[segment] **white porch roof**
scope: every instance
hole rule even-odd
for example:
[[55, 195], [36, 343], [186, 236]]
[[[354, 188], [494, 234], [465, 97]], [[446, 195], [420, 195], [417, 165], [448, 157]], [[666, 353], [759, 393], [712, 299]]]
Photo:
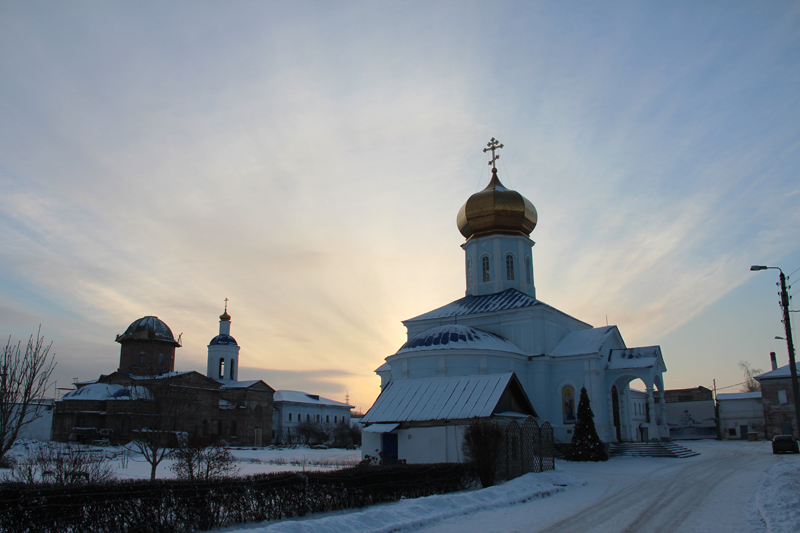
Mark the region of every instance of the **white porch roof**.
[[362, 424], [374, 423], [465, 419], [491, 416], [498, 403], [513, 377], [513, 373], [394, 380], [387, 384], [374, 404], [362, 419]]

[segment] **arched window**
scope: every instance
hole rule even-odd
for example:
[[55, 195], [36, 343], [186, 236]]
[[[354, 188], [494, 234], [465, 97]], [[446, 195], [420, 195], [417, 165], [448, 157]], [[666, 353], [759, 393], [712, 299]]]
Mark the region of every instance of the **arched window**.
[[506, 257], [506, 276], [507, 280], [513, 281], [515, 279], [514, 274], [514, 260], [512, 255], [508, 254]]
[[230, 363], [230, 368], [229, 372], [230, 376], [230, 379], [233, 380], [235, 379], [234, 370], [235, 369], [234, 360], [235, 359], [231, 358]]
[[482, 265], [482, 277], [484, 283], [490, 281], [490, 267], [489, 258], [485, 256], [481, 259]]
[[220, 379], [224, 379], [225, 375], [224, 374], [224, 365], [225, 363], [223, 358], [220, 358], [219, 363], [219, 377]]
[[532, 284], [532, 276], [531, 271], [532, 273], [530, 257], [525, 257], [525, 258], [526, 280], [528, 284]]

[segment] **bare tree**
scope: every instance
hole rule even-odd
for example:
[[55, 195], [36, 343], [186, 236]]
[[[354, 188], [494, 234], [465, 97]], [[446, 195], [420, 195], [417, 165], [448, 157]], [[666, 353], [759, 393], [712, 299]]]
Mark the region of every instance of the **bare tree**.
[[142, 454], [144, 458], [151, 466], [151, 480], [155, 480], [158, 465], [170, 454], [172, 447], [177, 445], [177, 423], [181, 416], [186, 414], [187, 405], [186, 400], [182, 395], [182, 388], [168, 376], [153, 378], [142, 384], [148, 389], [146, 394], [141, 394], [141, 387], [136, 387], [139, 395], [134, 401], [138, 403], [132, 427], [136, 428], [131, 431], [132, 439], [128, 446]]
[[10, 336], [0, 358], [0, 460], [7, 453], [18, 437], [20, 430], [42, 416], [45, 407], [41, 402], [47, 390], [50, 377], [55, 367], [54, 354], [50, 354], [52, 343], [45, 345], [40, 326], [35, 337], [32, 334], [23, 353], [20, 342], [13, 344]]
[[746, 361], [740, 361], [739, 365], [744, 374], [745, 381], [740, 392], [761, 392], [761, 384], [754, 378], [764, 372], [760, 369], [756, 368], [751, 368], [750, 363]]
[[180, 438], [178, 447], [173, 451], [172, 457], [176, 460], [170, 468], [179, 479], [185, 479], [193, 481], [199, 479], [205, 481], [213, 479], [233, 476], [239, 472], [239, 468], [235, 463], [234, 457], [214, 438], [204, 438], [194, 434], [192, 436]]

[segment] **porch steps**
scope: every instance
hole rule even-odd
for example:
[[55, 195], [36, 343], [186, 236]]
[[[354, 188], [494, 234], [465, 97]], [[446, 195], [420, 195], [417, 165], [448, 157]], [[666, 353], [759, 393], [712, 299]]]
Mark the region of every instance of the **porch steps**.
[[699, 453], [684, 447], [674, 442], [652, 442], [638, 443], [613, 443], [609, 445], [608, 453], [610, 457], [630, 456], [639, 457], [666, 457], [685, 458], [699, 455]]

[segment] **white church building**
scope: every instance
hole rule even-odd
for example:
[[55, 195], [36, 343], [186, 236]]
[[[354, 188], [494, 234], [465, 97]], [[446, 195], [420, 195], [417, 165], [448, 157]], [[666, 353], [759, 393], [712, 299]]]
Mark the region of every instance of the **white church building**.
[[[599, 437], [605, 442], [669, 439], [663, 400], [655, 404], [653, 390], [664, 391], [663, 373], [667, 371], [659, 346], [627, 347], [617, 326], [594, 327], [536, 299], [531, 234], [537, 223], [537, 212], [531, 201], [502, 185], [497, 174], [495, 150], [503, 147], [493, 138], [484, 152], [491, 151], [492, 178], [487, 188], [472, 195], [458, 212], [457, 225], [464, 238], [466, 293], [464, 297], [403, 322], [407, 329], [407, 342], [375, 372], [381, 377], [381, 394], [363, 418], [363, 453], [372, 455], [377, 449], [411, 462], [433, 462], [458, 459], [463, 429], [472, 417], [515, 418], [533, 414], [542, 423], [548, 421], [553, 427], [556, 442], [570, 442], [576, 419], [577, 403], [582, 386], [587, 388]], [[637, 379], [645, 389], [647, 418], [634, 411], [630, 384]], [[519, 383], [527, 398], [514, 402], [500, 400], [518, 396], [515, 383]], [[496, 374], [499, 379], [485, 379]]]

